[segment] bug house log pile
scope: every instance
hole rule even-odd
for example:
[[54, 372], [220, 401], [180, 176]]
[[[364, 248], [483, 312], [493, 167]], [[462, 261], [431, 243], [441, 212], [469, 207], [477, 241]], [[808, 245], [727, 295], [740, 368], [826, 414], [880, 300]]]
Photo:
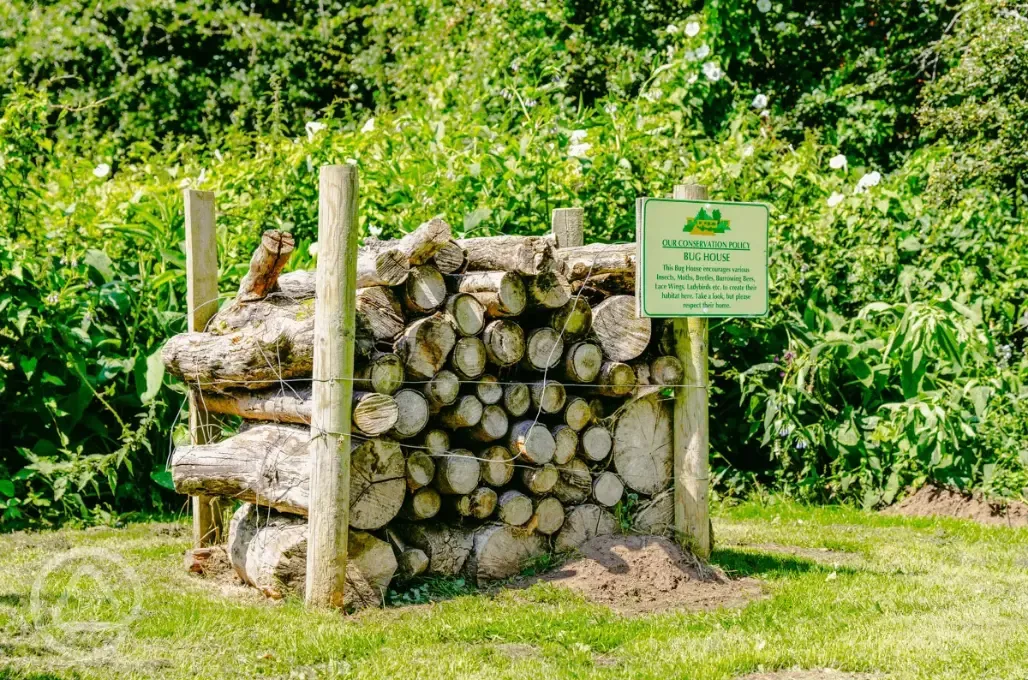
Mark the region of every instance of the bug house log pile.
[[[550, 237], [501, 236], [454, 240], [447, 223], [434, 218], [397, 241], [372, 240], [359, 250], [354, 397], [352, 401], [350, 520], [347, 605], [379, 604], [393, 577], [464, 574], [477, 583], [509, 577], [546, 551], [571, 551], [597, 534], [619, 531], [613, 508], [640, 533], [661, 532], [672, 524], [671, 407], [663, 386], [683, 383], [683, 369], [659, 328], [634, 313], [634, 246], [597, 244], [559, 249]], [[209, 413], [242, 418], [238, 433], [217, 443], [177, 447], [171, 465], [178, 492], [242, 501], [230, 524], [228, 553], [239, 577], [273, 597], [304, 589], [307, 530], [315, 272], [299, 271], [279, 276], [294, 245], [289, 234], [267, 232], [236, 297], [215, 315], [204, 332], [183, 333], [169, 340], [163, 354], [166, 369], [189, 385]]]

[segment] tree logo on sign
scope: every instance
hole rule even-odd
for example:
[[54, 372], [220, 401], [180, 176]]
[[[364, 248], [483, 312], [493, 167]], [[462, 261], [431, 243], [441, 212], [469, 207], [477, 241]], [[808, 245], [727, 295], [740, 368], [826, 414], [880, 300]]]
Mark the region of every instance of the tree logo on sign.
[[695, 217], [687, 220], [683, 228], [683, 232], [690, 233], [697, 236], [712, 236], [724, 233], [730, 231], [730, 224], [728, 220], [722, 219], [722, 215], [720, 209], [714, 209], [709, 214], [707, 211], [708, 206], [703, 206]]

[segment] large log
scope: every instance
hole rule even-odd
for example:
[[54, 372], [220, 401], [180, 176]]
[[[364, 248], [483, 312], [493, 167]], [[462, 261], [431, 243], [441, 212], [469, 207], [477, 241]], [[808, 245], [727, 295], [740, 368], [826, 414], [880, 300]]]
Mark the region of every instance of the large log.
[[365, 325], [375, 340], [390, 342], [394, 340], [403, 332], [405, 325], [405, 319], [403, 309], [392, 289], [382, 286], [377, 286], [359, 289], [357, 295], [357, 313], [363, 317]]
[[525, 532], [505, 524], [496, 524], [480, 527], [474, 534], [472, 547], [465, 566], [465, 570], [476, 584], [481, 585], [490, 581], [508, 578], [517, 574], [534, 560], [546, 553], [547, 543], [543, 536]]
[[370, 436], [375, 436], [387, 433], [394, 427], [398, 420], [399, 414], [398, 405], [392, 396], [371, 392], [354, 392], [353, 397], [354, 405], [352, 415], [352, 424], [363, 433]]
[[533, 420], [526, 420], [514, 424], [511, 428], [508, 449], [517, 459], [538, 465], [542, 465], [550, 462], [554, 455], [556, 447], [553, 437], [546, 426]]
[[403, 358], [408, 375], [416, 379], [430, 380], [443, 368], [456, 343], [457, 335], [451, 323], [442, 315], [435, 315], [417, 320], [408, 326], [396, 345], [396, 352]]
[[587, 384], [592, 383], [599, 374], [603, 364], [603, 354], [601, 349], [598, 345], [588, 342], [578, 342], [569, 347], [564, 358], [564, 366], [563, 377], [572, 382]]
[[384, 250], [390, 250], [399, 251], [411, 265], [423, 265], [428, 263], [452, 241], [452, 231], [450, 225], [440, 218], [436, 217], [426, 222], [397, 240], [384, 241], [372, 238], [366, 238], [364, 249], [373, 252]]
[[444, 277], [433, 265], [421, 265], [412, 268], [405, 283], [404, 302], [405, 308], [414, 314], [420, 315], [429, 314], [443, 306], [447, 298], [447, 286]]
[[450, 363], [455, 373], [463, 380], [467, 381], [476, 379], [484, 374], [487, 361], [487, 352], [483, 341], [476, 337], [462, 337], [457, 340], [451, 356]]
[[651, 338], [652, 324], [650, 318], [637, 316], [635, 297], [630, 295], [619, 295], [608, 298], [593, 309], [592, 333], [596, 338], [606, 357], [614, 361], [625, 362], [635, 359], [645, 351]]
[[671, 419], [668, 405], [655, 394], [629, 402], [621, 409], [613, 428], [613, 461], [617, 472], [626, 486], [635, 491], [648, 495], [656, 494], [667, 488], [671, 481], [673, 462]]
[[499, 439], [508, 433], [509, 421], [506, 411], [498, 405], [492, 404], [484, 407], [479, 422], [469, 430], [469, 435], [475, 440], [481, 442], [491, 442]]
[[513, 365], [521, 359], [525, 350], [525, 339], [523, 331], [518, 324], [508, 320], [495, 320], [486, 326], [482, 335], [489, 361], [499, 367], [505, 367]]
[[591, 329], [592, 321], [592, 308], [586, 300], [576, 296], [550, 315], [550, 326], [569, 341], [575, 341], [585, 337]]
[[358, 363], [354, 370], [355, 382], [355, 388], [390, 395], [394, 394], [402, 385], [405, 375], [402, 361], [399, 356], [393, 353], [381, 352], [374, 352], [367, 361]]
[[379, 529], [384, 526], [398, 514], [406, 493], [406, 462], [400, 445], [392, 439], [381, 437], [362, 441], [354, 439], [351, 449], [350, 488], [350, 508], [349, 523], [352, 528], [367, 530]]
[[471, 551], [473, 543], [473, 533], [464, 529], [447, 525], [427, 524], [402, 524], [394, 528], [407, 544], [423, 550], [429, 558], [427, 574], [439, 576], [454, 576], [461, 572]]
[[467, 258], [466, 253], [461, 245], [456, 241], [451, 239], [437, 251], [432, 260], [437, 269], [442, 273], [446, 275], [458, 274], [463, 272], [466, 268], [467, 264]]
[[393, 396], [398, 408], [398, 416], [397, 421], [390, 433], [395, 439], [408, 439], [417, 435], [427, 426], [430, 417], [428, 401], [421, 393], [411, 389], [403, 389], [396, 392]]
[[268, 230], [262, 235], [261, 242], [251, 258], [248, 272], [241, 281], [237, 297], [239, 301], [252, 301], [261, 299], [278, 289], [278, 280], [280, 272], [287, 262], [295, 246], [294, 240], [291, 234], [277, 230]]
[[482, 270], [501, 270], [534, 277], [544, 271], [554, 270], [558, 265], [554, 258], [553, 242], [549, 238], [529, 236], [499, 236], [462, 239], [456, 242], [466, 251], [467, 270], [471, 271]]
[[580, 281], [606, 274], [628, 274], [634, 278], [637, 247], [636, 243], [616, 244], [597, 243], [583, 246], [564, 248], [555, 251], [555, 256], [560, 265], [560, 270], [569, 281]]
[[530, 277], [527, 281], [526, 289], [528, 300], [534, 306], [549, 309], [558, 309], [567, 304], [571, 297], [571, 287], [568, 281], [562, 274], [554, 272], [542, 272], [538, 276]]
[[470, 451], [463, 449], [457, 449], [451, 452], [436, 457], [436, 473], [434, 484], [440, 493], [447, 495], [465, 495], [471, 493], [479, 484], [481, 468], [480, 462]]
[[485, 326], [486, 310], [482, 303], [473, 295], [469, 293], [457, 293], [448, 297], [445, 305], [446, 315], [461, 336], [478, 336]]
[[554, 367], [561, 361], [564, 349], [563, 341], [558, 332], [549, 327], [542, 327], [531, 330], [527, 335], [525, 352], [521, 362], [522, 367], [531, 370], [544, 371]]
[[512, 489], [506, 491], [499, 496], [497, 505], [498, 509], [498, 518], [506, 524], [514, 526], [523, 525], [531, 519], [533, 512], [533, 502], [521, 492]]
[[533, 513], [529, 523], [536, 532], [548, 536], [557, 532], [562, 526], [565, 520], [565, 509], [559, 500], [553, 497], [547, 497], [536, 500]]
[[491, 318], [517, 316], [523, 312], [527, 304], [527, 291], [520, 276], [509, 272], [497, 271], [485, 271], [481, 272], [471, 272], [461, 275], [457, 284], [459, 292], [473, 295], [484, 307], [487, 315]]
[[570, 509], [566, 514], [564, 525], [555, 540], [554, 547], [557, 552], [569, 552], [577, 549], [586, 542], [597, 536], [613, 534], [617, 532], [617, 523], [613, 516], [605, 510], [595, 505], [589, 504], [583, 504]]

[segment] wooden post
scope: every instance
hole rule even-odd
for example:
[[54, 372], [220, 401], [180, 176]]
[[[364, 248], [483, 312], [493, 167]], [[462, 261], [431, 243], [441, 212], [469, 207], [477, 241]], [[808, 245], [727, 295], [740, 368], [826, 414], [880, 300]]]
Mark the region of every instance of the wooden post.
[[309, 523], [305, 599], [307, 607], [343, 606], [346, 571], [349, 516], [351, 404], [355, 337], [357, 240], [358, 171], [354, 165], [322, 166], [320, 173], [318, 255], [314, 317], [313, 391], [310, 454]]
[[[192, 333], [205, 331], [208, 323], [218, 310], [218, 262], [215, 220], [215, 198], [213, 192], [186, 189], [184, 193], [185, 219], [188, 330]], [[220, 543], [223, 535], [224, 515], [222, 504], [216, 497], [194, 496], [192, 500], [193, 522], [193, 542], [195, 549]], [[189, 396], [189, 431], [192, 444], [208, 444], [214, 437], [214, 421], [203, 404], [201, 391], [191, 388]]]
[[575, 247], [584, 245], [584, 208], [559, 208], [553, 210], [551, 223], [553, 236], [555, 237], [557, 248]]
[[[709, 471], [708, 358], [708, 324], [706, 318], [677, 318], [672, 321], [675, 353], [685, 368], [684, 387], [676, 388], [673, 425], [674, 467], [674, 508], [676, 533], [698, 557], [708, 558], [712, 549], [708, 501]], [[707, 187], [700, 185], [675, 185], [673, 198], [680, 200], [706, 200], [708, 196]]]

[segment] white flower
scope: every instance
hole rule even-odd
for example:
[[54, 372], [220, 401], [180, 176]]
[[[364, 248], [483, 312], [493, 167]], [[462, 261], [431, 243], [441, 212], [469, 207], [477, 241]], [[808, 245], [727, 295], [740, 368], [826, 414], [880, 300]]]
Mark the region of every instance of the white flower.
[[753, 155], [754, 151], [754, 147], [752, 145], [748, 145], [743, 148], [742, 155], [743, 158], [747, 158]]
[[573, 145], [581, 143], [587, 136], [587, 131], [583, 129], [579, 129], [571, 132], [570, 137], [569, 135], [570, 143]]
[[706, 62], [703, 66], [703, 73], [709, 80], [715, 82], [721, 79], [724, 74], [719, 65], [713, 62]]
[[687, 80], [687, 83], [691, 85], [697, 82], [698, 78], [699, 77], [695, 74], [691, 74]]
[[205, 182], [206, 178], [206, 169], [202, 168], [197, 179], [196, 186], [200, 186]]
[[706, 58], [710, 53], [710, 49], [707, 44], [703, 44], [696, 50], [695, 55], [698, 60]]
[[309, 141], [313, 141], [316, 134], [327, 127], [326, 124], [315, 121], [310, 121], [305, 124], [306, 133]]
[[876, 170], [866, 174], [859, 180], [854, 193], [864, 193], [866, 190], [879, 184], [881, 180], [881, 174]]
[[838, 154], [830, 159], [829, 164], [831, 169], [836, 170], [842, 169], [847, 167], [848, 163], [846, 156], [842, 154]]
[[763, 94], [757, 94], [752, 102], [752, 107], [759, 110], [764, 109], [768, 106], [768, 97]]
[[758, 10], [762, 13], [767, 13], [771, 10], [772, 6], [771, 0], [757, 0], [757, 6]]
[[833, 208], [844, 200], [844, 195], [838, 192], [833, 192], [827, 201], [828, 206]]
[[216, 158], [221, 163], [224, 159], [223, 154], [217, 149], [215, 149], [214, 154]]
[[787, 30], [791, 25], [786, 22], [779, 22], [772, 28], [779, 32], [783, 32]]
[[360, 131], [363, 133], [368, 133], [373, 131], [375, 127], [375, 119], [372, 117], [367, 120], [362, 127]]
[[371, 225], [367, 228], [370, 235], [377, 238], [377, 237], [381, 236], [383, 230], [380, 226], [376, 225]]
[[673, 34], [677, 33], [679, 29], [678, 29], [677, 25], [672, 24], [667, 26], [666, 31], [669, 34]]
[[695, 51], [691, 50], [687, 50], [684, 54], [685, 60], [692, 62], [697, 60]]
[[609, 115], [613, 115], [617, 110], [617, 106], [614, 102], [610, 102], [604, 105], [604, 111]]
[[568, 152], [569, 157], [580, 158], [584, 158], [587, 156], [587, 152], [591, 149], [591, 144], [587, 143], [579, 143], [570, 145]]
[[770, 118], [770, 111], [767, 109], [763, 109], [765, 110], [760, 111], [759, 116], [764, 119], [766, 119]]
[[93, 173], [95, 177], [100, 178], [105, 177], [110, 174], [111, 168], [109, 164], [104, 163], [100, 163], [94, 168]]
[[689, 37], [694, 37], [700, 33], [701, 27], [699, 23], [695, 21], [691, 21], [686, 24], [685, 30], [685, 34]]

